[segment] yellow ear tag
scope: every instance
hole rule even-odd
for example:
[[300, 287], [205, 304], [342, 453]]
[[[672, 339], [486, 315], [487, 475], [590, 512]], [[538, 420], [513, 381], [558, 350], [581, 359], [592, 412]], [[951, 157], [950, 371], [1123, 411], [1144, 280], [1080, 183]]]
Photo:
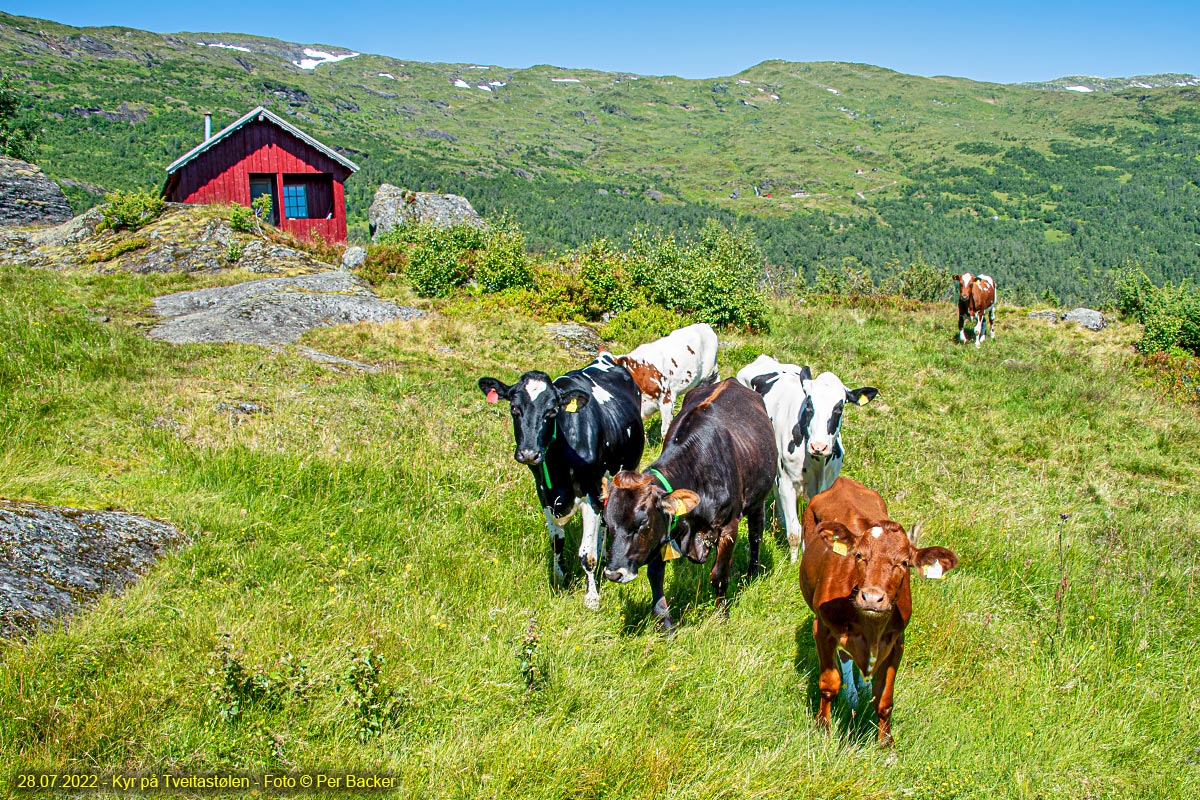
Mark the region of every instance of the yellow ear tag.
[[687, 508], [685, 502], [680, 499], [676, 499], [676, 503], [674, 511], [674, 515], [678, 518], [687, 514]]
[[860, 406], [864, 406], [870, 402], [870, 399], [865, 395], [860, 395], [856, 402]]
[[661, 551], [661, 557], [663, 561], [670, 561], [682, 557], [682, 553], [678, 548], [673, 539], [669, 539], [666, 543], [663, 544]]
[[565, 406], [564, 410], [569, 413], [574, 413], [578, 411], [578, 401], [576, 398], [572, 398]]
[[835, 540], [832, 544], [832, 548], [833, 552], [841, 556], [847, 555], [848, 549], [846, 544]]

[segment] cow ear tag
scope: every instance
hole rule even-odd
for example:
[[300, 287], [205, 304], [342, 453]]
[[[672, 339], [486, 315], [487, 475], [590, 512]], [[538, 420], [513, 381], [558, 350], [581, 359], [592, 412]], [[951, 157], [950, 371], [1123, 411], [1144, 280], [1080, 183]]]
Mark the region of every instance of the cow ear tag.
[[936, 562], [926, 566], [924, 572], [926, 579], [942, 579], [944, 571], [940, 562]]
[[564, 408], [565, 411], [569, 413], [576, 413], [578, 410], [578, 400], [575, 398], [571, 398]]
[[859, 396], [856, 402], [858, 406], [863, 406], [867, 405], [870, 401], [868, 397], [864, 394]]
[[489, 404], [494, 404], [498, 403], [498, 395], [497, 390], [493, 388], [489, 389], [486, 395], [486, 399]]
[[663, 544], [661, 552], [661, 557], [663, 561], [668, 561], [680, 558], [682, 554], [677, 545], [673, 539], [669, 539]]
[[674, 515], [677, 517], [681, 517], [687, 515], [687, 507], [685, 503], [682, 499], [676, 499], [676, 504], [674, 510]]
[[848, 553], [848, 549], [846, 544], [835, 540], [832, 544], [832, 548], [833, 552], [841, 556], [846, 556]]

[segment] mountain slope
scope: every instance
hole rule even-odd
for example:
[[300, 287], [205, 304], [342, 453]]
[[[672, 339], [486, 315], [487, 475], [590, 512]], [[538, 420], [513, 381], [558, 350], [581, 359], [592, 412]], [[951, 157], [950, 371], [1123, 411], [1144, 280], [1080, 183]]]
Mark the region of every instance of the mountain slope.
[[[158, 185], [165, 165], [198, 141], [205, 110], [222, 126], [257, 103], [269, 106], [364, 165], [347, 187], [351, 218], [361, 225], [372, 192], [380, 181], [466, 193], [485, 214], [509, 208], [541, 247], [568, 247], [597, 235], [621, 237], [638, 221], [677, 227], [708, 217], [750, 213], [770, 259], [813, 272], [851, 257], [878, 273], [920, 251], [949, 267], [980, 270], [979, 260], [1007, 261], [1010, 280], [1037, 292], [1048, 286], [1067, 298], [1093, 296], [1096, 277], [1128, 257], [1144, 260], [1153, 275], [1176, 278], [1194, 274], [1200, 117], [1195, 86], [1084, 93], [910, 76], [862, 64], [765, 62], [732, 77], [696, 80], [548, 67], [513, 70], [490, 65], [409, 62], [320, 44], [302, 45], [233, 33], [156, 34], [124, 28], [83, 29], [0, 13], [0, 54], [45, 122], [42, 165], [57, 179], [108, 187]], [[87, 205], [86, 189], [68, 187], [77, 205]]]

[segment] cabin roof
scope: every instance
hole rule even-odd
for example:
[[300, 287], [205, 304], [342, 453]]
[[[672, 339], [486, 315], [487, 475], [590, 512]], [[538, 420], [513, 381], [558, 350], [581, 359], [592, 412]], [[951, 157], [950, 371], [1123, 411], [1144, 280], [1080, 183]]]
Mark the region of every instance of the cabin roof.
[[268, 121], [286, 131], [348, 169], [352, 173], [358, 171], [359, 167], [353, 162], [279, 117], [262, 106], [258, 106], [246, 114], [186, 153], [167, 167], [165, 172], [172, 174], [191, 161], [240, 128], [254, 121]]

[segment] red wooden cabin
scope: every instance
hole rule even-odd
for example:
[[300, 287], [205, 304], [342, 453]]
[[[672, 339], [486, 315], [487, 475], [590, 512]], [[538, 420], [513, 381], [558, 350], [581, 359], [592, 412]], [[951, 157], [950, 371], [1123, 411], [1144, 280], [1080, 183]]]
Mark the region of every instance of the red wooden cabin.
[[311, 238], [314, 233], [331, 242], [343, 242], [348, 237], [343, 182], [359, 168], [354, 163], [261, 106], [256, 108], [214, 135], [209, 136], [209, 123], [206, 118], [206, 140], [167, 167], [168, 179], [162, 194], [167, 201], [196, 204], [217, 203], [237, 203], [247, 206], [260, 195], [266, 194], [272, 197], [272, 223], [303, 238]]

